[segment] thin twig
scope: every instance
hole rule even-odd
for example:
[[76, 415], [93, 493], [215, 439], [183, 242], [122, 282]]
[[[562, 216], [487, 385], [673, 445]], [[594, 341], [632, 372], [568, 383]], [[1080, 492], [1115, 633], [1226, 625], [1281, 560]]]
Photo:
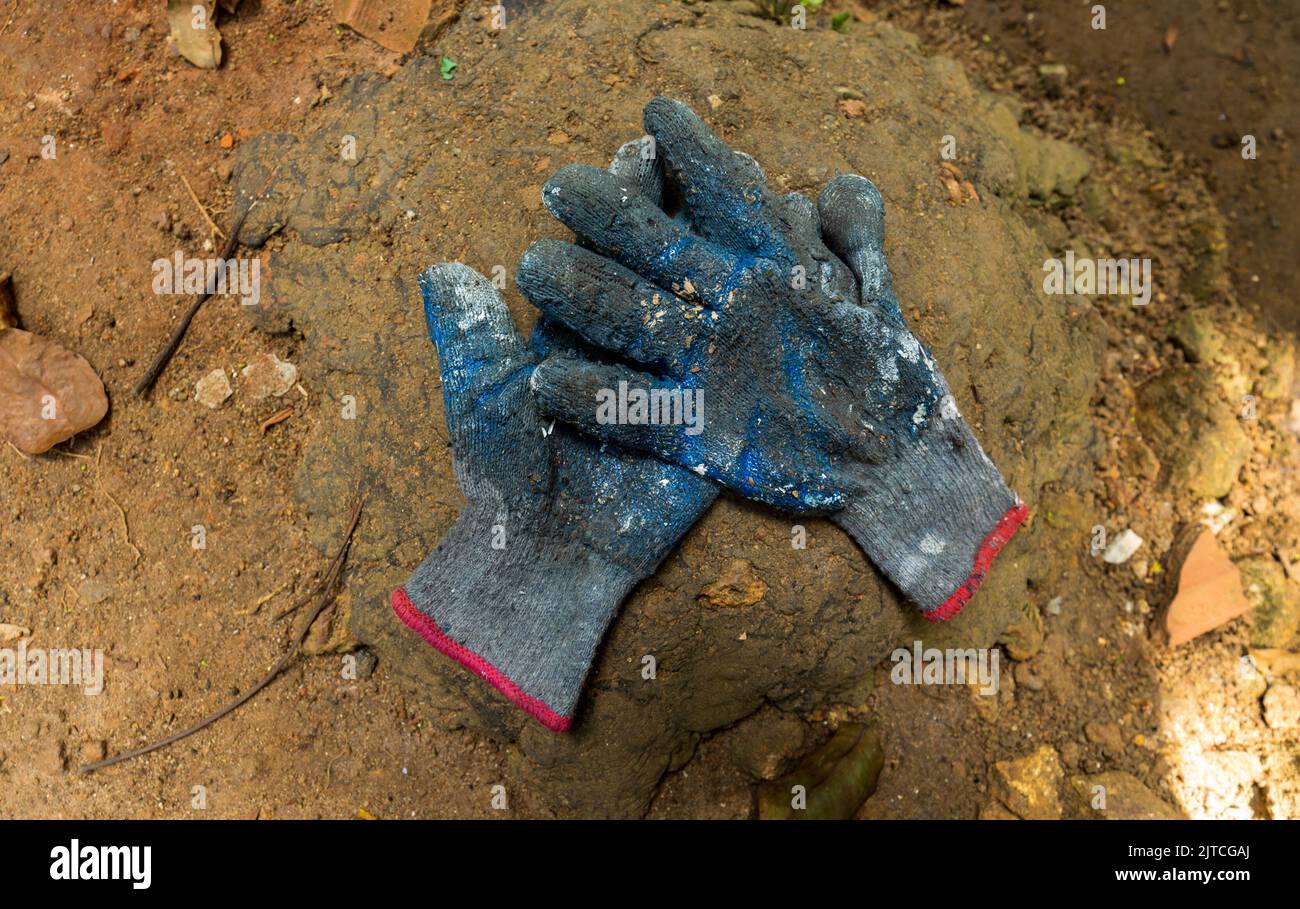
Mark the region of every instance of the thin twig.
[[253, 606], [245, 609], [239, 613], [242, 616], [250, 616], [258, 614], [263, 606], [293, 584], [296, 578], [289, 578], [271, 593], [264, 594]]
[[[147, 395], [182, 343], [191, 323], [204, 303], [213, 295], [210, 289], [200, 294], [181, 319], [165, 346], [161, 349], [134, 387], [136, 395], [142, 397]], [[272, 169], [266, 181], [247, 206], [235, 218], [220, 256], [221, 263], [229, 260], [239, 244], [238, 238], [244, 222], [248, 215], [270, 188], [280, 165], [284, 159], [283, 155]]]
[[226, 236], [215, 223], [210, 216], [206, 207], [201, 203], [191, 185], [184, 175], [178, 172], [178, 175], [184, 184], [190, 196], [213, 232], [222, 239], [225, 240]]
[[[322, 581], [305, 596], [273, 617], [273, 621], [278, 621], [301, 608], [315, 596], [322, 595], [328, 590], [332, 577], [340, 570], [347, 553], [346, 545], [337, 552], [332, 560]], [[355, 515], [352, 523], [354, 527], [356, 520]], [[345, 544], [350, 541], [350, 533], [348, 539]]]
[[[167, 343], [154, 359], [146, 372], [137, 382], [134, 388], [136, 395], [142, 397], [147, 395], [180, 346], [192, 321], [210, 294], [206, 293], [197, 298], [182, 318]], [[266, 181], [247, 208], [237, 217], [227, 237], [221, 260], [228, 259], [236, 246], [239, 232], [247, 215], [270, 189], [280, 166], [291, 152], [287, 149], [271, 170]], [[323, 133], [342, 120], [345, 109], [340, 109], [334, 118], [321, 128]]]
[[[137, 382], [134, 388], [135, 393], [142, 397], [148, 394], [157, 379], [181, 344], [190, 325], [199, 310], [212, 294], [211, 290], [206, 290], [198, 296], [177, 325], [168, 341], [155, 357], [147, 370]], [[236, 218], [222, 251], [220, 258], [223, 262], [232, 256], [238, 243], [238, 235], [246, 216], [257, 203], [256, 199]]]
[[102, 452], [102, 443], [97, 449], [95, 460], [95, 469], [96, 485], [99, 491], [103, 493], [117, 509], [121, 521], [122, 531], [126, 545], [131, 548], [135, 556], [135, 565], [139, 564], [143, 557], [141, 552], [131, 539], [128, 517], [124, 508], [112, 494], [103, 485], [100, 470], [100, 459]]
[[329, 574], [321, 587], [322, 595], [296, 636], [292, 646], [262, 679], [247, 692], [193, 725], [150, 745], [79, 767], [79, 773], [89, 773], [158, 750], [196, 733], [218, 721], [250, 700], [273, 681], [293, 660], [316, 619], [333, 600], [341, 578], [341, 570], [358, 523], [366, 497], [361, 494], [358, 498], [342, 543], [331, 564]]
[[31, 460], [31, 457], [20, 449], [10, 441], [6, 440], [7, 444], [25, 460]]
[[261, 431], [263, 435], [273, 426], [293, 416], [294, 412], [293, 407], [286, 407], [265, 420], [261, 425]]

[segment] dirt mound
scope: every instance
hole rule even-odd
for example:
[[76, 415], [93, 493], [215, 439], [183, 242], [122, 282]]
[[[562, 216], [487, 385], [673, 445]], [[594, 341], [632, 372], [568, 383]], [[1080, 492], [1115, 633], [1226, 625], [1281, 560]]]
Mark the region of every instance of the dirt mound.
[[[640, 814], [662, 773], [689, 760], [700, 735], [737, 722], [769, 702], [786, 711], [862, 707], [874, 665], [900, 642], [988, 646], [1023, 615], [1029, 577], [1051, 570], [1059, 544], [1046, 524], [1032, 522], [1008, 548], [978, 601], [957, 621], [937, 629], [920, 620], [881, 579], [849, 539], [826, 521], [806, 521], [807, 548], [795, 548], [792, 521], [729, 498], [719, 503], [627, 603], [603, 646], [574, 734], [561, 738], [534, 727], [492, 691], [411, 636], [391, 615], [386, 597], [441, 537], [463, 504], [447, 451], [434, 352], [426, 336], [414, 276], [431, 261], [461, 260], [487, 274], [513, 275], [518, 257], [531, 240], [565, 235], [540, 207], [539, 186], [555, 168], [572, 161], [603, 164], [619, 144], [640, 134], [640, 107], [656, 93], [690, 102], [730, 143], [759, 159], [777, 190], [815, 193], [837, 172], [857, 172], [872, 178], [886, 198], [890, 260], [907, 319], [934, 352], [984, 447], [1032, 509], [1045, 485], [1073, 481], [1087, 432], [1087, 406], [1101, 357], [1096, 322], [1079, 309], [1046, 297], [1028, 276], [1049, 253], [1017, 211], [1073, 191], [1088, 164], [1080, 151], [1018, 130], [1012, 105], [977, 91], [950, 59], [922, 57], [911, 37], [886, 26], [797, 32], [724, 7], [700, 11], [638, 2], [602, 6], [557, 2], [531, 13], [527, 33], [489, 33], [468, 18], [454, 27], [439, 50], [458, 62], [453, 81], [442, 78], [437, 57], [415, 59], [390, 78], [358, 77], [340, 94], [337, 118], [304, 139], [267, 135], [248, 145], [235, 172], [242, 197], [273, 187], [244, 228], [244, 240], [270, 248], [267, 288], [254, 318], [265, 330], [303, 332], [309, 370], [322, 373], [338, 419], [326, 412], [304, 454], [295, 492], [319, 534], [341, 524], [359, 482], [372, 491], [348, 581], [351, 634], [377, 648], [382, 663], [429, 693], [440, 724], [473, 726], [518, 743], [518, 771], [571, 809], [588, 814]], [[759, 601], [731, 608], [700, 595], [739, 561], [767, 588]], [[941, 153], [946, 145], [978, 196], [952, 205]], [[511, 286], [505, 293], [520, 327], [528, 329], [536, 315]], [[654, 657], [654, 679], [643, 678], [647, 655]], [[349, 643], [339, 620], [333, 645]]]

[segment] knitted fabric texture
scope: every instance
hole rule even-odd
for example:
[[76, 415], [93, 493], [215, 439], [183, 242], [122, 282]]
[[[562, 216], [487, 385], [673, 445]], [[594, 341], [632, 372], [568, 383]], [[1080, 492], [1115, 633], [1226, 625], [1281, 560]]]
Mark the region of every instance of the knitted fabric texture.
[[[545, 314], [629, 363], [553, 354], [531, 376], [542, 409], [595, 437], [654, 454], [754, 499], [787, 511], [831, 515], [910, 599], [934, 620], [952, 617], [979, 587], [991, 560], [1025, 516], [1025, 508], [980, 448], [929, 352], [907, 328], [894, 293], [885, 254], [883, 201], [875, 186], [859, 175], [838, 175], [815, 202], [799, 194], [774, 196], [757, 161], [724, 145], [688, 107], [665, 97], [646, 106], [645, 123], [670, 184], [681, 191], [684, 217], [671, 218], [625, 177], [578, 164], [561, 169], [543, 188], [543, 203], [578, 236], [578, 245], [543, 240], [528, 248], [517, 273], [519, 289]], [[661, 420], [608, 419], [597, 405], [614, 388], [635, 389], [646, 395], [698, 394], [704, 415], [702, 427]]]
[[[420, 278], [430, 336], [437, 347], [454, 471], [469, 503], [438, 547], [426, 557], [403, 588], [393, 594], [393, 608], [400, 619], [441, 652], [478, 674], [551, 730], [567, 730], [596, 649], [621, 600], [638, 581], [648, 575], [716, 497], [716, 486], [677, 466], [587, 438], [541, 415], [529, 387], [529, 376], [545, 355], [582, 356], [599, 363], [601, 355], [559, 326], [543, 319], [526, 349], [518, 337], [503, 299], [488, 279], [460, 263], [445, 263], [428, 268]], [[655, 202], [661, 180], [623, 149], [614, 164], [635, 186], [644, 181]]]

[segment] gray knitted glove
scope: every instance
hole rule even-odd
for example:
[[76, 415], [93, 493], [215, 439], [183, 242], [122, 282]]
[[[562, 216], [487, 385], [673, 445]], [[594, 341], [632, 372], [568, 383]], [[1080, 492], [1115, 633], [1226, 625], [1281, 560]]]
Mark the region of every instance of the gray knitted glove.
[[[532, 303], [591, 342], [650, 369], [649, 373], [583, 358], [553, 356], [534, 373], [532, 382], [544, 410], [594, 436], [650, 452], [716, 480], [742, 495], [794, 512], [829, 513], [930, 620], [955, 615], [979, 587], [993, 557], [1024, 519], [1027, 511], [981, 450], [929, 353], [906, 327], [895, 299], [883, 247], [883, 204], [878, 190], [860, 175], [837, 176], [814, 204], [800, 195], [774, 196], [755, 160], [728, 148], [683, 104], [659, 97], [646, 106], [645, 123], [667, 165], [667, 178], [682, 189], [688, 223], [673, 220], [639, 196], [626, 180], [579, 164], [562, 169], [542, 190], [547, 208], [577, 234], [582, 246], [544, 240], [530, 247], [520, 265], [517, 284]], [[642, 393], [703, 392], [704, 430], [634, 415], [613, 420], [596, 405], [614, 388], [639, 389]]]
[[[528, 385], [536, 364], [549, 353], [597, 357], [561, 328], [542, 320], [525, 350], [499, 293], [482, 275], [457, 262], [431, 266], [420, 278], [431, 338], [437, 347], [455, 473], [469, 503], [445, 538], [391, 599], [399, 618], [441, 652], [471, 669], [550, 729], [566, 731], [596, 649], [620, 602], [636, 583], [649, 575], [716, 497], [717, 487], [679, 467], [594, 441], [541, 416]], [[613, 165], [632, 182], [657, 195], [655, 169], [623, 151]]]

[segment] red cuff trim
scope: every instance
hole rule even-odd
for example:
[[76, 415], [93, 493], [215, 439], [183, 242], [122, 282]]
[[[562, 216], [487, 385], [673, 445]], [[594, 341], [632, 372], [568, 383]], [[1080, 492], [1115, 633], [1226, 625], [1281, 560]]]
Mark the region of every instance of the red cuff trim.
[[399, 619], [438, 651], [469, 669], [501, 692], [510, 700], [549, 729], [556, 732], [564, 732], [569, 729], [571, 718], [560, 715], [540, 700], [527, 694], [484, 658], [449, 638], [432, 619], [416, 608], [403, 589], [399, 588], [392, 593], [391, 606]]
[[991, 532], [985, 537], [975, 557], [973, 569], [963, 584], [939, 607], [923, 614], [926, 619], [935, 622], [946, 621], [959, 613], [979, 589], [983, 582], [995, 557], [1015, 533], [1028, 514], [1026, 504], [1018, 502], [999, 519]]

